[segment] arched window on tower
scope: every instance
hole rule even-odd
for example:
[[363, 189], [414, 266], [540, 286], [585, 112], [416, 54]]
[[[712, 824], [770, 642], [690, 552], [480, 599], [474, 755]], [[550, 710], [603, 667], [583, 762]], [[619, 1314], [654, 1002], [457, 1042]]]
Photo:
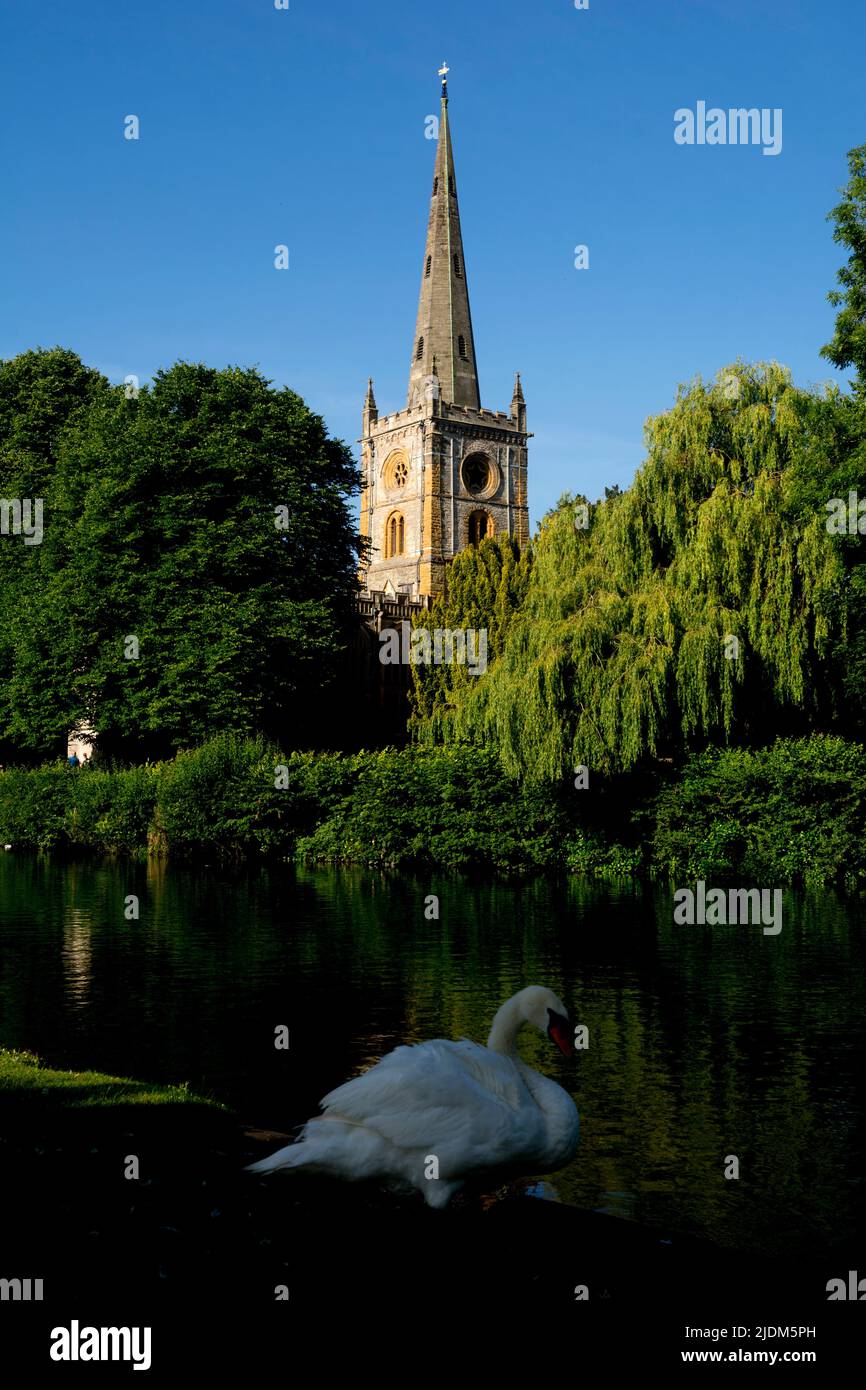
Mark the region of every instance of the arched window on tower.
[[437, 175], [434, 179], [433, 192], [434, 197], [438, 192], [439, 179]]
[[468, 361], [466, 346], [466, 341], [464, 335], [459, 335], [458, 340], [458, 350], [460, 359], [464, 361]]
[[389, 517], [386, 523], [385, 538], [385, 558], [388, 559], [404, 554], [405, 531], [403, 514], [394, 511]]
[[455, 276], [462, 279], [462, 272], [459, 255], [455, 253], [453, 259]]
[[429, 277], [431, 273], [432, 261], [432, 256], [428, 255], [426, 261], [425, 278]]
[[416, 360], [419, 361], [423, 358], [424, 344], [424, 339], [422, 335], [418, 341], [416, 353]]
[[483, 510], [477, 510], [470, 513], [468, 520], [468, 545], [477, 546], [484, 539], [493, 535], [493, 517]]

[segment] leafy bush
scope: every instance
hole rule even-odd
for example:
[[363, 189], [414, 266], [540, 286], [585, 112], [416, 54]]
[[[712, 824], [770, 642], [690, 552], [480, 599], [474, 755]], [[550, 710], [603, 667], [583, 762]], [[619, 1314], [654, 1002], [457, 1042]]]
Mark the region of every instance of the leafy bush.
[[455, 868], [479, 867], [505, 869], [544, 867], [560, 862], [564, 826], [562, 814], [548, 793], [523, 789], [505, 776], [495, 756], [486, 750], [463, 747], [415, 748], [359, 754], [341, 761], [353, 770], [353, 783], [344, 797], [298, 845], [298, 855], [314, 862], [362, 862], [379, 865], [435, 864]]
[[594, 784], [593, 794], [518, 782], [505, 775], [493, 751], [470, 746], [414, 747], [353, 754], [283, 754], [263, 738], [243, 739], [225, 733], [167, 763], [123, 769], [89, 767], [73, 772], [61, 765], [0, 773], [0, 839], [24, 849], [198, 855], [229, 860], [274, 856], [311, 862], [510, 871], [560, 869], [587, 875], [623, 876], [645, 871], [674, 878], [857, 886], [866, 881], [866, 771], [863, 747], [830, 736], [778, 741], [768, 749], [707, 751], [661, 781], [661, 773]]
[[71, 795], [70, 781], [73, 775], [64, 766], [47, 766], [32, 770], [10, 769], [0, 774], [0, 838], [14, 845], [49, 851], [63, 841], [64, 819]]
[[70, 845], [82, 845], [112, 852], [134, 854], [147, 845], [149, 827], [153, 816], [158, 787], [158, 767], [143, 766], [126, 769], [100, 771], [83, 769], [80, 774], [63, 771], [68, 794], [62, 825], [63, 835]]
[[243, 739], [231, 734], [221, 734], [195, 749], [180, 752], [173, 761], [161, 764], [158, 797], [151, 834], [151, 847], [181, 852], [210, 851], [224, 858], [239, 858], [249, 853], [266, 853], [283, 847], [287, 838], [281, 822], [288, 809], [286, 792], [275, 788], [276, 768], [284, 762], [281, 753], [263, 738]]
[[654, 869], [679, 877], [713, 879], [736, 876], [740, 881], [772, 880], [817, 885], [836, 883], [849, 886], [866, 881], [864, 814], [866, 802], [866, 749], [839, 738], [817, 735], [803, 740], [779, 740], [770, 747], [753, 751], [741, 749], [708, 751], [688, 762], [677, 781], [664, 789], [656, 799], [652, 857]]
[[607, 844], [600, 832], [577, 829], [565, 844], [565, 863], [570, 871], [584, 875], [620, 876], [628, 877], [641, 871], [643, 859], [642, 849], [638, 846], [627, 846], [614, 842]]

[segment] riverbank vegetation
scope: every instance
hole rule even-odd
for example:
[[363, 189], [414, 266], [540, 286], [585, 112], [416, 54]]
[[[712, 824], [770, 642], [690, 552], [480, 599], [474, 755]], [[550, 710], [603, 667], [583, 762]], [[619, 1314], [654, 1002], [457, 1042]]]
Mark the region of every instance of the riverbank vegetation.
[[576, 778], [540, 785], [506, 775], [494, 751], [469, 747], [415, 747], [354, 754], [285, 754], [264, 740], [222, 735], [173, 759], [146, 767], [69, 769], [61, 764], [0, 772], [0, 838], [17, 852], [105, 853], [228, 862], [272, 858], [312, 863], [521, 872], [542, 870], [611, 875], [638, 873], [679, 878], [738, 878], [854, 888], [866, 885], [866, 747], [831, 736], [784, 739], [759, 749], [707, 749], [681, 765], [608, 777], [591, 775], [587, 786], [575, 786]]

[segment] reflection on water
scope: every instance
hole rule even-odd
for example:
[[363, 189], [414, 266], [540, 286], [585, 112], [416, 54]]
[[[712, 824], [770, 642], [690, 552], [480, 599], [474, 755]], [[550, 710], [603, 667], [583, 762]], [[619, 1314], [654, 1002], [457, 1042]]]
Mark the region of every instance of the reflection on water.
[[[548, 1181], [560, 1200], [747, 1248], [789, 1251], [846, 1237], [863, 1210], [864, 1109], [857, 1085], [866, 1028], [864, 939], [859, 910], [827, 895], [785, 896], [783, 933], [765, 937], [759, 927], [675, 927], [669, 890], [578, 882], [477, 883], [446, 876], [419, 881], [352, 871], [268, 871], [235, 877], [155, 865], [59, 864], [4, 855], [0, 862], [0, 1037], [5, 1044], [33, 1049], [57, 1066], [96, 1068], [163, 1081], [184, 1079], [233, 1103], [248, 1124], [287, 1132], [314, 1111], [319, 1096], [399, 1043], [434, 1036], [484, 1038], [502, 1000], [529, 982], [549, 985], [589, 1030], [590, 1048], [567, 1062], [539, 1034], [525, 1037], [524, 1054], [573, 1093], [581, 1113], [581, 1144], [573, 1163]], [[440, 897], [440, 921], [426, 921], [423, 900], [431, 891]], [[140, 921], [126, 921], [123, 900], [133, 892], [140, 898]], [[290, 1029], [290, 1050], [274, 1049], [274, 1029], [282, 1023]], [[740, 1180], [723, 1177], [727, 1154], [740, 1158]]]
[[89, 1007], [92, 958], [91, 946], [93, 921], [90, 914], [71, 906], [66, 912], [63, 924], [63, 942], [62, 949], [66, 999], [71, 1009]]

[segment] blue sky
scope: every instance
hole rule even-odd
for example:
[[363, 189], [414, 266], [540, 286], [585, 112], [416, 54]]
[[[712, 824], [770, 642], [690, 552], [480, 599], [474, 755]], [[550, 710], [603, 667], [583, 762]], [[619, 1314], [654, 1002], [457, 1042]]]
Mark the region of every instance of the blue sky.
[[[859, 0], [594, 0], [580, 12], [571, 0], [293, 0], [284, 12], [269, 0], [144, 0], [140, 3], [0, 3], [0, 137], [5, 209], [0, 224], [0, 356], [61, 342], [118, 382], [131, 372], [143, 380], [178, 358], [259, 366], [267, 376], [298, 391], [340, 437], [355, 442], [368, 374], [383, 412], [404, 406], [435, 152], [424, 119], [438, 110], [438, 66], [450, 63], [451, 114], [482, 399], [489, 409], [507, 409], [516, 368], [523, 374], [531, 430], [530, 503], [535, 520], [566, 490], [598, 496], [607, 482], [627, 485], [641, 460], [643, 421], [671, 404], [678, 382], [713, 373], [737, 357], [785, 361], [802, 385], [837, 378], [817, 351], [832, 333], [833, 310], [825, 300], [841, 258], [825, 218], [846, 178], [846, 151], [866, 139], [866, 18]], [[675, 111], [703, 100], [711, 106], [783, 109], [783, 152], [770, 158], [755, 146], [678, 146], [673, 139]], [[274, 246], [290, 246], [290, 270], [274, 270]], [[590, 269], [574, 270], [575, 245], [589, 245]], [[122, 138], [128, 114], [140, 117], [140, 140]]]

